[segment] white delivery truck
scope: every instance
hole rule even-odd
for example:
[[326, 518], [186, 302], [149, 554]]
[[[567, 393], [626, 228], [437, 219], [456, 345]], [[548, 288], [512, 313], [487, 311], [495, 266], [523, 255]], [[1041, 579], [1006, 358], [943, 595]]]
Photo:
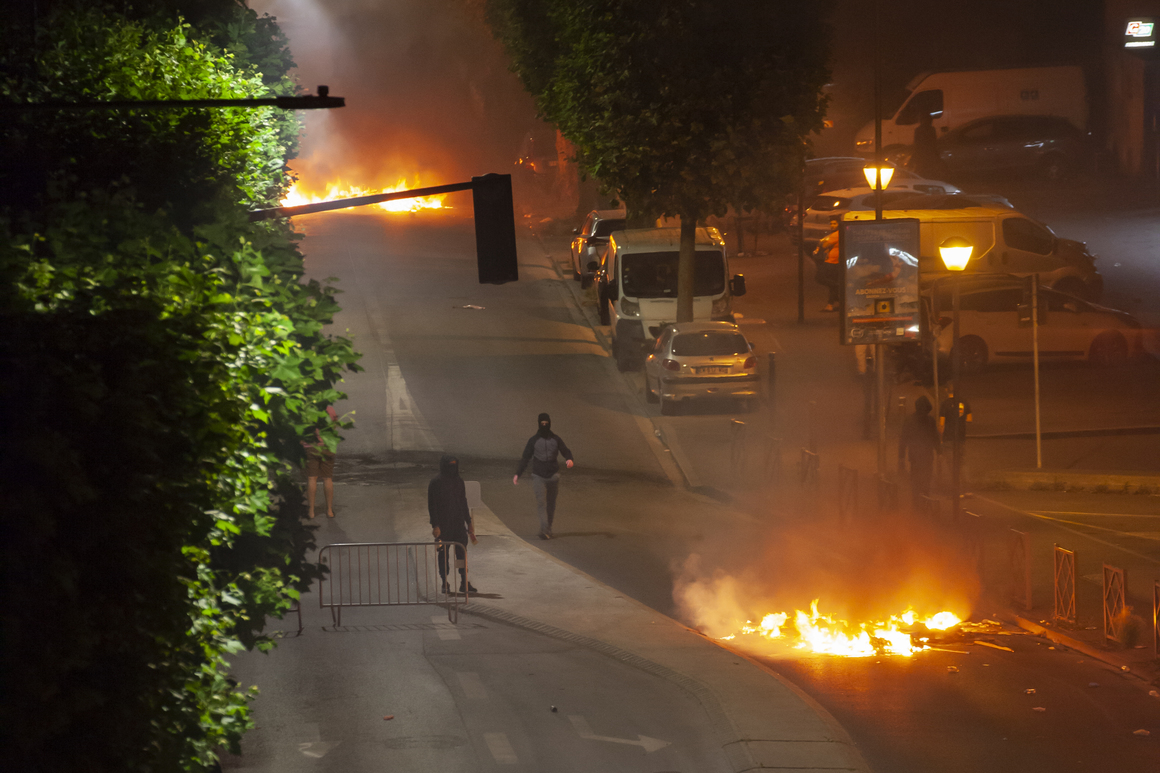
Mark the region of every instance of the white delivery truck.
[[[886, 158], [908, 155], [915, 131], [923, 114], [932, 114], [935, 130], [940, 136], [972, 120], [996, 115], [1037, 115], [1062, 117], [1086, 132], [1089, 114], [1083, 71], [1078, 65], [1028, 68], [925, 73], [918, 75], [908, 84], [905, 98], [896, 113], [882, 119], [882, 146]], [[855, 140], [857, 152], [867, 156], [873, 155], [875, 127], [872, 120], [857, 133]]]
[[[611, 325], [613, 353], [619, 369], [624, 371], [638, 368], [643, 362], [646, 349], [651, 346], [665, 325], [676, 322], [677, 292], [677, 271], [679, 259], [680, 228], [616, 230], [609, 238], [609, 245], [596, 272], [598, 307], [601, 324]], [[694, 282], [694, 321], [719, 320], [733, 322], [731, 301], [733, 297], [746, 294], [745, 281], [742, 275], [730, 277], [724, 241], [715, 227], [696, 228]]]

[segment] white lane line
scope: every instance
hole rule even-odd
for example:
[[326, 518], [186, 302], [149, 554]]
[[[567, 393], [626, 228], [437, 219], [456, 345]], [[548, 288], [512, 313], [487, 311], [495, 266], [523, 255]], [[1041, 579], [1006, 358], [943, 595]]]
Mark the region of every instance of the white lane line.
[[1120, 513], [1089, 512], [1079, 511], [1052, 511], [1036, 510], [1035, 513], [1049, 515], [1067, 515], [1088, 516], [1111, 517], [1140, 518], [1160, 518], [1160, 514], [1150, 514], [1132, 513], [1134, 514]]
[[595, 735], [586, 719], [580, 715], [569, 715], [569, 720], [580, 737], [586, 740], [595, 740], [604, 742], [639, 746], [648, 754], [670, 745], [670, 742], [641, 735], [637, 735], [637, 740]]
[[1160, 561], [1150, 556], [1145, 555], [1099, 538], [1091, 534], [1080, 531], [1063, 524], [1069, 524], [1089, 529], [1095, 529], [1122, 535], [1125, 533], [1089, 524], [1059, 519], [1020, 509], [997, 500], [975, 494], [975, 498], [1001, 508], [1025, 515], [1038, 520], [1059, 524], [1058, 528], [1094, 542], [1134, 556], [1150, 563], [1160, 565]]
[[497, 763], [502, 764], [518, 764], [518, 758], [504, 733], [484, 733], [483, 738], [490, 752]]
[[486, 700], [488, 696], [478, 673], [472, 672], [458, 672], [457, 675], [460, 685], [466, 697], [472, 700]]
[[[446, 641], [457, 640], [461, 639], [459, 631], [454, 628], [441, 628], [436, 628], [436, 632], [440, 640]], [[446, 615], [436, 615], [431, 617], [432, 622], [437, 623], [446, 623], [447, 619]]]

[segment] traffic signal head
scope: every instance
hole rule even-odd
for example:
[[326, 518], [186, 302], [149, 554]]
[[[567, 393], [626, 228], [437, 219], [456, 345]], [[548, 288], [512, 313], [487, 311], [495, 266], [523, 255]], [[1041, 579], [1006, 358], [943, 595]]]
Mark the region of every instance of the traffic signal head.
[[472, 185], [479, 280], [480, 284], [500, 284], [518, 280], [518, 270], [511, 182], [511, 175], [488, 174], [472, 178]]

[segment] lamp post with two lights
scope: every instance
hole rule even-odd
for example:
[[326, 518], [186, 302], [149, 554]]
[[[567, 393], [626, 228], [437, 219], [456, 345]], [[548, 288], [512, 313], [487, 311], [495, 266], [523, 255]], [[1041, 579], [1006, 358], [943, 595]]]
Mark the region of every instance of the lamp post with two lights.
[[[944, 434], [953, 424], [952, 473], [954, 523], [959, 523], [961, 512], [961, 475], [962, 447], [964, 440], [964, 413], [960, 383], [960, 369], [961, 353], [959, 349], [960, 325], [960, 294], [961, 276], [954, 276], [952, 299], [952, 344], [951, 349], [952, 379], [949, 414], [946, 419]], [[965, 270], [973, 253], [973, 245], [963, 237], [953, 236], [943, 241], [939, 246], [940, 255], [948, 271], [959, 273]], [[937, 338], [934, 338], [934, 346], [937, 353]], [[936, 380], [935, 391], [938, 395], [938, 385]]]

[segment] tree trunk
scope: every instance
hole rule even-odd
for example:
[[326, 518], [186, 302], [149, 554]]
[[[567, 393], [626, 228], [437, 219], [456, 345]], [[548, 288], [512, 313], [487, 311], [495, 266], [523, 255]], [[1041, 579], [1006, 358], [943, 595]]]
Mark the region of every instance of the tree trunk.
[[695, 247], [697, 218], [683, 213], [681, 217], [679, 258], [677, 275], [678, 281], [677, 304], [677, 323], [694, 321]]

